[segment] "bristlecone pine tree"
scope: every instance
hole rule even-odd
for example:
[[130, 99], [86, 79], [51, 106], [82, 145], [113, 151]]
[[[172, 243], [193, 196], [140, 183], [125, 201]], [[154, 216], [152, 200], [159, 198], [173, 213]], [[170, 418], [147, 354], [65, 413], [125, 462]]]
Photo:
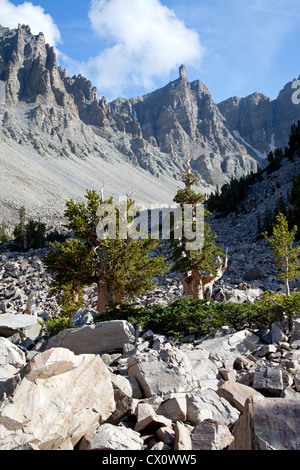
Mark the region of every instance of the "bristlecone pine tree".
[[[215, 243], [216, 234], [211, 232], [211, 229], [208, 223], [204, 222], [203, 227], [203, 242], [201, 248], [196, 250], [187, 249], [187, 243], [190, 243], [190, 234], [187, 241], [185, 236], [184, 217], [182, 216], [183, 235], [181, 239], [172, 239], [173, 251], [172, 257], [173, 265], [172, 270], [181, 273], [185, 295], [191, 295], [195, 299], [211, 298], [212, 290], [214, 283], [222, 277], [227, 267], [228, 261], [228, 257]], [[181, 206], [183, 215], [185, 205], [191, 206], [191, 212], [194, 218], [197, 204], [204, 204], [205, 200], [205, 196], [201, 194], [197, 194], [192, 188], [198, 181], [197, 177], [193, 174], [188, 159], [188, 169], [184, 176], [185, 188], [178, 191], [173, 201]], [[211, 214], [205, 210], [203, 215], [207, 216]]]
[[[67, 228], [74, 233], [74, 238], [66, 240], [63, 244], [56, 242], [50, 245], [50, 249], [44, 260], [45, 267], [54, 275], [53, 286], [58, 290], [68, 289], [68, 293], [72, 292], [73, 302], [76, 306], [83, 287], [96, 283], [98, 288], [97, 310], [102, 314], [111, 302], [120, 302], [126, 297], [133, 297], [152, 289], [154, 285], [152, 281], [153, 276], [165, 273], [168, 267], [165, 262], [166, 258], [162, 256], [150, 256], [151, 252], [157, 248], [160, 242], [149, 237], [136, 240], [129, 237], [129, 226], [133, 219], [132, 215], [127, 217], [127, 237], [119, 237], [119, 207], [113, 206], [116, 213], [116, 237], [110, 238], [105, 221], [109, 222], [109, 214], [99, 215], [99, 209], [102, 204], [113, 204], [112, 198], [106, 201], [95, 191], [88, 190], [86, 196], [86, 202], [75, 203], [72, 199], [66, 202], [65, 216], [68, 220]], [[127, 198], [127, 212], [134, 213], [138, 210], [132, 200]], [[99, 238], [97, 227], [101, 221], [106, 228], [105, 237]]]
[[290, 294], [290, 281], [297, 279], [300, 275], [300, 263], [299, 258], [300, 250], [300, 246], [294, 246], [294, 241], [298, 229], [295, 225], [291, 231], [289, 230], [287, 218], [282, 214], [280, 214], [276, 217], [277, 223], [273, 225], [273, 233], [271, 237], [269, 237], [267, 232], [263, 234], [265, 239], [270, 242], [274, 257], [275, 258], [274, 263], [277, 268], [283, 268], [283, 273], [277, 274], [278, 278], [284, 281], [285, 285], [285, 293], [288, 297]]

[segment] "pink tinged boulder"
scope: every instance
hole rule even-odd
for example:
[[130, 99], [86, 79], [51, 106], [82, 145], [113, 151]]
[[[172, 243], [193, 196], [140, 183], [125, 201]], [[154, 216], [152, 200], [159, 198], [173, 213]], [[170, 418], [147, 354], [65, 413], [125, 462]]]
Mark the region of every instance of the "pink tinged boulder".
[[85, 434], [94, 433], [98, 426], [109, 418], [115, 409], [114, 393], [109, 372], [100, 357], [95, 355], [85, 355], [75, 356], [71, 351], [60, 348], [55, 348], [36, 355], [16, 376], [5, 383], [0, 392], [0, 450], [16, 450], [28, 445], [34, 445], [40, 450], [72, 449]]
[[300, 418], [300, 402], [297, 400], [282, 398], [266, 398], [262, 396], [253, 396], [246, 401], [245, 410], [239, 422], [235, 432], [235, 437], [234, 450], [300, 450], [300, 438], [299, 434]]
[[250, 387], [243, 384], [237, 383], [225, 382], [217, 391], [218, 397], [222, 397], [228, 401], [232, 406], [236, 408], [242, 413], [244, 409], [245, 404], [248, 398], [252, 396], [263, 396], [259, 392]]
[[220, 422], [228, 426], [232, 425], [240, 418], [240, 412], [225, 399], [223, 397], [219, 397], [215, 391], [211, 390], [201, 390], [187, 395], [187, 420], [195, 426], [205, 420], [212, 419]]
[[179, 451], [183, 451], [192, 450], [191, 432], [185, 424], [179, 421], [176, 421], [174, 426], [175, 438], [174, 450]]

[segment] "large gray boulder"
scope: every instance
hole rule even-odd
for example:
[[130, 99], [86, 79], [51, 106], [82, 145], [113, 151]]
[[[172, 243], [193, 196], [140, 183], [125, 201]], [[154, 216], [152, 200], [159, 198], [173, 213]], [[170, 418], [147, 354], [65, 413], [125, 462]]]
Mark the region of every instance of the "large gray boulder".
[[118, 351], [123, 351], [123, 348], [126, 343], [134, 342], [135, 338], [135, 330], [133, 326], [126, 321], [118, 320], [113, 321], [101, 322], [91, 325], [84, 326], [80, 328], [68, 329], [61, 332], [57, 335], [51, 338], [47, 344], [46, 349], [50, 349], [56, 347], [60, 347], [68, 349], [76, 354], [97, 354], [112, 353]]
[[0, 314], [0, 336], [4, 337], [8, 337], [12, 336], [17, 333], [19, 334], [22, 340], [28, 338], [33, 340], [37, 338], [41, 331], [41, 326], [38, 320], [35, 316], [24, 314]]
[[110, 374], [100, 357], [95, 355], [84, 355], [76, 356], [70, 351], [59, 347], [36, 355], [15, 377], [7, 381], [1, 389], [0, 396], [0, 450], [17, 450], [29, 445], [34, 445], [40, 450], [73, 449], [83, 436], [95, 432], [100, 423], [106, 422], [115, 409], [114, 394]]
[[280, 397], [282, 392], [284, 388], [283, 374], [281, 368], [261, 367], [255, 371], [253, 381], [253, 388], [266, 394], [274, 396]]
[[235, 442], [233, 448], [235, 450], [300, 450], [299, 426], [300, 420], [300, 401], [283, 398], [266, 398], [262, 396], [253, 396], [248, 399], [245, 405], [245, 410], [235, 430]]
[[117, 451], [136, 450], [142, 450], [144, 442], [139, 433], [131, 429], [127, 428], [123, 426], [115, 426], [111, 424], [106, 423], [99, 427], [91, 438], [84, 438], [79, 447], [79, 450], [113, 450]]
[[222, 378], [218, 369], [214, 363], [208, 358], [210, 352], [199, 349], [194, 349], [190, 351], [185, 351], [185, 354], [191, 362], [193, 367], [194, 373], [196, 378], [199, 382], [201, 389], [212, 389], [217, 390], [220, 379]]
[[4, 383], [4, 382], [15, 375], [26, 363], [26, 357], [23, 351], [11, 342], [6, 338], [0, 337], [0, 388]]
[[208, 419], [201, 422], [196, 426], [191, 435], [192, 447], [193, 450], [222, 450], [228, 447], [232, 442], [234, 438], [230, 432], [228, 427], [224, 424], [212, 419]]
[[198, 388], [198, 382], [194, 374], [192, 364], [183, 352], [167, 343], [161, 346], [159, 350], [152, 350], [132, 357], [128, 359], [128, 375], [136, 378], [145, 397], [157, 396], [163, 396], [170, 393], [188, 392]]
[[187, 419], [195, 426], [205, 420], [212, 419], [229, 426], [233, 425], [239, 418], [240, 412], [229, 403], [226, 399], [219, 397], [215, 391], [211, 390], [201, 390], [194, 393], [187, 394]]
[[248, 356], [256, 350], [258, 346], [259, 340], [258, 336], [246, 329], [241, 331], [224, 335], [223, 337], [214, 337], [210, 339], [203, 339], [200, 344], [202, 349], [208, 350], [211, 356], [218, 356], [223, 359], [234, 359], [241, 356]]

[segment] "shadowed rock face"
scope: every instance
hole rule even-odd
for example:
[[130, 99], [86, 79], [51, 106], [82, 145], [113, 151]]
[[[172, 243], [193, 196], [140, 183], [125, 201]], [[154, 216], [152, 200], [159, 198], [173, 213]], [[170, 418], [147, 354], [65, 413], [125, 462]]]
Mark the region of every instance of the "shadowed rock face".
[[292, 86], [294, 82], [288, 82], [280, 92], [277, 98], [273, 101], [264, 95], [259, 93], [254, 93], [244, 98], [233, 97], [219, 103], [218, 107], [232, 129], [239, 132], [240, 136], [252, 147], [261, 153], [266, 155], [276, 147], [284, 149], [288, 144], [289, 137], [292, 124], [296, 123], [300, 118], [300, 106], [294, 103], [292, 97], [295, 90]]
[[141, 97], [129, 99], [120, 98], [108, 104], [105, 97], [98, 98], [96, 88], [82, 76], [69, 77], [66, 71], [58, 66], [54, 49], [47, 44], [42, 33], [36, 36], [32, 35], [28, 26], [19, 25], [18, 29], [10, 29], [0, 26], [0, 77], [2, 102], [0, 100], [0, 139], [8, 139], [31, 148], [41, 156], [49, 158], [53, 161], [58, 157], [64, 160], [74, 158], [87, 161], [94, 157], [102, 161], [109, 161], [113, 166], [116, 158], [138, 169], [143, 169], [160, 180], [166, 178], [179, 181], [186, 166], [187, 155], [191, 157], [192, 168], [200, 177], [199, 191], [208, 193], [227, 182], [233, 177], [239, 177], [258, 168], [258, 164], [264, 164], [260, 157], [265, 154], [275, 145], [285, 144], [289, 134], [290, 125], [300, 117], [300, 106], [295, 106], [291, 100], [292, 93], [291, 84], [287, 85], [275, 102], [257, 93], [243, 99], [232, 98], [216, 106], [206, 86], [199, 80], [189, 83], [185, 66], [179, 68], [179, 78], [160, 89]]

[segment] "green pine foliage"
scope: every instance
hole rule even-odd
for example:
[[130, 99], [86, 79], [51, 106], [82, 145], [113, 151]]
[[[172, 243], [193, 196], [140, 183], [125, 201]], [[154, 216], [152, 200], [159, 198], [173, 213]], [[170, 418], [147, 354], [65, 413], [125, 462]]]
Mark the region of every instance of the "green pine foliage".
[[282, 149], [278, 148], [273, 152], [274, 151], [269, 152], [267, 159], [268, 163], [266, 170], [268, 174], [273, 172], [279, 169], [281, 165], [281, 163], [284, 157], [284, 153], [283, 153]]
[[46, 238], [45, 240], [46, 225], [42, 223], [39, 221], [35, 221], [32, 219], [30, 219], [27, 224], [26, 227], [26, 246], [28, 250], [32, 248], [33, 249], [43, 248], [45, 245]]
[[26, 210], [24, 206], [21, 206], [19, 213], [19, 223], [15, 227], [13, 233], [14, 238], [11, 248], [19, 250], [26, 251], [33, 249], [44, 248], [46, 240], [45, 234], [46, 230], [46, 225], [38, 221], [33, 220], [31, 217], [26, 224]]
[[23, 205], [20, 209], [19, 214], [19, 224], [16, 225], [13, 232], [14, 240], [14, 245], [17, 249], [24, 250], [26, 247], [26, 223], [25, 218], [26, 210], [24, 206]]
[[224, 326], [231, 327], [238, 331], [247, 328], [254, 329], [269, 328], [273, 322], [285, 320], [287, 314], [293, 318], [300, 314], [300, 293], [293, 293], [287, 298], [283, 293], [266, 292], [261, 299], [251, 303], [237, 303], [200, 300], [195, 300], [190, 296], [184, 296], [166, 306], [160, 305], [145, 307], [134, 306], [128, 303], [124, 303], [108, 310], [105, 314], [100, 316], [96, 321], [108, 321], [117, 319], [128, 320], [136, 329], [139, 325], [144, 331], [151, 329], [155, 334], [161, 334], [167, 337], [177, 339], [195, 333], [199, 336], [212, 333]]
[[261, 176], [261, 172], [256, 173], [251, 173], [238, 179], [232, 178], [230, 182], [222, 186], [221, 191], [217, 190], [215, 194], [211, 194], [208, 199], [206, 204], [208, 211], [216, 213], [216, 217], [223, 217], [231, 213], [238, 212], [241, 208], [241, 203], [246, 195], [248, 189], [250, 185], [254, 184], [255, 181], [259, 180]]
[[42, 320], [39, 322], [42, 327], [42, 333], [45, 338], [48, 339], [56, 335], [60, 332], [66, 329], [70, 329], [74, 328], [74, 324], [72, 322], [67, 316], [61, 315], [62, 316], [52, 318], [48, 320]]
[[[109, 222], [109, 213], [99, 215], [99, 209], [102, 204], [112, 204], [113, 200], [102, 201], [101, 196], [95, 191], [88, 190], [85, 197], [86, 201], [77, 203], [72, 200], [67, 201], [66, 205], [65, 216], [68, 220], [67, 228], [73, 233], [74, 238], [68, 239], [63, 244], [57, 243], [51, 244], [47, 255], [43, 260], [47, 270], [53, 274], [53, 286], [57, 289], [65, 290], [65, 286], [71, 285], [74, 293], [73, 302], [77, 306], [78, 296], [83, 287], [88, 285], [97, 284], [98, 288], [98, 311], [102, 308], [100, 304], [102, 293], [107, 306], [110, 300], [120, 300], [124, 297], [130, 297], [138, 295], [154, 287], [152, 279], [154, 275], [163, 274], [169, 267], [164, 256], [150, 256], [151, 252], [159, 246], [160, 242], [149, 238], [135, 240], [128, 237], [122, 238], [118, 236], [118, 229], [115, 237], [111, 239], [106, 229], [106, 236], [100, 239], [98, 235], [97, 228], [102, 221], [104, 228]], [[128, 209], [134, 211], [134, 201], [128, 199]], [[115, 207], [118, 223], [119, 217], [119, 208]], [[128, 218], [128, 223], [132, 222], [133, 215]], [[111, 299], [106, 299], [107, 294]]]
[[268, 163], [266, 168], [255, 173], [251, 173], [238, 179], [232, 178], [230, 182], [224, 185], [208, 198], [206, 205], [208, 210], [215, 213], [216, 217], [224, 217], [229, 214], [238, 212], [244, 210], [243, 201], [248, 191], [249, 186], [257, 181], [261, 180], [263, 173], [270, 174], [280, 168], [282, 161], [286, 158], [293, 162], [295, 156], [300, 156], [300, 120], [297, 124], [293, 124], [291, 128], [288, 147], [283, 150], [278, 148], [273, 151], [269, 152], [267, 159]]
[[288, 148], [286, 152], [286, 156], [290, 159], [292, 159], [294, 155], [296, 155], [300, 156], [300, 120], [298, 120], [297, 124], [293, 124], [291, 128], [291, 131], [289, 139], [289, 143]]
[[[198, 178], [191, 172], [190, 167], [184, 177], [185, 188], [178, 191], [173, 201], [180, 205], [182, 210], [182, 218], [181, 223], [183, 230], [183, 235], [180, 239], [173, 238], [171, 241], [173, 249], [171, 259], [173, 264], [172, 271], [181, 273], [181, 276], [190, 271], [191, 275], [189, 288], [193, 294], [194, 298], [203, 298], [205, 286], [204, 281], [204, 276], [208, 274], [214, 276], [216, 275], [217, 267], [216, 259], [224, 256], [222, 250], [215, 244], [216, 234], [211, 232], [211, 228], [208, 223], [204, 221], [196, 220], [196, 208], [198, 204], [204, 204], [205, 200], [205, 196], [194, 191], [191, 187], [198, 182]], [[194, 219], [192, 230], [196, 229], [195, 224], [198, 223], [202, 232], [200, 235], [200, 230], [195, 232], [197, 236], [202, 238], [200, 248], [188, 249], [189, 240], [185, 237], [184, 209], [188, 205], [191, 209], [191, 215]], [[205, 210], [204, 217], [210, 215], [209, 211]]]
[[[291, 193], [289, 197], [288, 204], [288, 211], [287, 215], [289, 223], [289, 226], [292, 227], [299, 224], [300, 222], [300, 172], [298, 175], [294, 177], [293, 182]], [[298, 231], [296, 235], [296, 240], [300, 240], [300, 231]]]
[[298, 229], [295, 225], [292, 230], [289, 230], [287, 218], [282, 214], [276, 217], [277, 222], [273, 227], [273, 233], [270, 238], [266, 232], [264, 235], [265, 239], [270, 243], [273, 253], [275, 267], [284, 271], [278, 274], [277, 277], [285, 282], [285, 292], [288, 297], [290, 294], [289, 282], [294, 280], [300, 277], [300, 262], [299, 258], [300, 250], [300, 245], [294, 245], [295, 235]]

